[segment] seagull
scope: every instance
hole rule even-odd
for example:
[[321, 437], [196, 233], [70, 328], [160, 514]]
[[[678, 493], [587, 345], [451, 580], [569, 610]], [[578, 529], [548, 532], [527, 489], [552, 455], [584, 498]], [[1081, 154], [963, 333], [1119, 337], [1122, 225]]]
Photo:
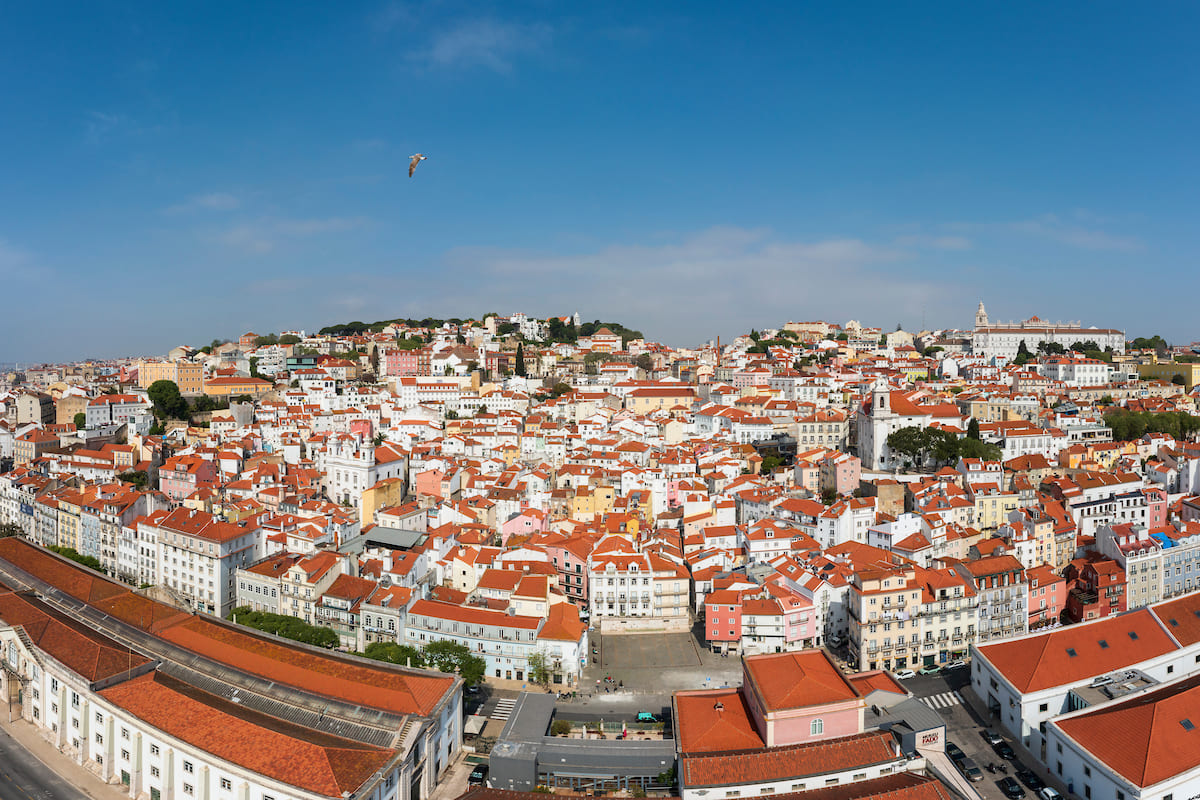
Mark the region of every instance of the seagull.
[[426, 160], [427, 157], [422, 154], [418, 153], [411, 156], [411, 159], [408, 173], [410, 178], [412, 177], [416, 168], [420, 161]]

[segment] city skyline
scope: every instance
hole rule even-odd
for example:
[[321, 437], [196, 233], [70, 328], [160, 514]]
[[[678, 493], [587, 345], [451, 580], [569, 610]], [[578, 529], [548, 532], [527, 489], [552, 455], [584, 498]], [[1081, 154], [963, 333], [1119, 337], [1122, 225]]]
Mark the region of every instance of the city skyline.
[[[156, 353], [253, 329], [261, 332], [408, 316], [470, 316], [492, 311], [618, 320], [676, 347], [794, 319], [859, 320], [865, 324], [968, 328], [980, 298], [996, 319], [1061, 318], [1184, 343], [1195, 338], [1184, 303], [1200, 284], [1192, 269], [1196, 107], [1190, 88], [1199, 63], [1187, 37], [1200, 13], [1194, 8], [1067, 4], [1033, 10], [927, 5], [918, 13], [886, 4], [784, 8], [757, 3], [731, 17], [716, 4], [694, 4], [683, 13], [619, 4], [584, 9], [448, 2], [181, 8], [133, 2], [119, 11], [71, 5], [10, 7], [0, 13], [0, 87], [23, 115], [0, 131], [7, 191], [0, 195], [0, 283], [12, 299], [3, 361], [50, 361]], [[1134, 304], [1120, 287], [1148, 272], [1172, 290]], [[410, 180], [407, 159], [417, 151], [429, 157]]]

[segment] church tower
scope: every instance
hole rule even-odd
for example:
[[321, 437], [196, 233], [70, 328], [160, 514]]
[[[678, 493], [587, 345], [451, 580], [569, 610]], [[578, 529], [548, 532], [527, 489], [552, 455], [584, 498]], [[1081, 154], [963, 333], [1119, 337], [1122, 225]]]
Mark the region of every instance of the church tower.
[[989, 323], [987, 313], [985, 309], [983, 301], [981, 300], [978, 307], [975, 318], [975, 326], [976, 330], [988, 327]]

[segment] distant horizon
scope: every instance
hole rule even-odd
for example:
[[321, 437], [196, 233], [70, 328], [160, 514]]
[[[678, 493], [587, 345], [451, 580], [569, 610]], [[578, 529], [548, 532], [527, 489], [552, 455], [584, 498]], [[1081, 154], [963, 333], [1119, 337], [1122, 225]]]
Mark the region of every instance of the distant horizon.
[[[28, 359], [0, 361], [0, 368], [60, 364], [84, 363], [90, 360], [99, 362], [132, 359], [163, 357], [173, 348], [186, 345], [199, 349], [211, 343], [214, 338], [235, 342], [244, 334], [254, 332], [261, 336], [280, 335], [283, 330], [305, 331], [308, 336], [317, 336], [321, 328], [358, 321], [370, 324], [398, 318], [385, 316], [378, 319], [355, 319], [337, 320], [312, 328], [302, 325], [291, 325], [278, 329], [260, 329], [252, 326], [234, 335], [210, 337], [201, 342], [178, 342], [157, 352], [132, 353], [104, 356], [83, 356], [76, 358], [49, 360]], [[1127, 342], [1140, 337], [1147, 338], [1160, 334], [1153, 332], [1138, 332], [1136, 336], [1120, 326], [1095, 324], [1086, 320], [1075, 320], [1034, 313], [1021, 317], [999, 317], [988, 309], [989, 322], [993, 324], [1025, 321], [1037, 317], [1049, 324], [1079, 322], [1081, 333], [1091, 328], [1113, 328], [1123, 331]], [[788, 322], [824, 322], [842, 327], [852, 320], [867, 328], [878, 328], [887, 332], [895, 331], [895, 325], [880, 325], [852, 316], [840, 322], [827, 317], [817, 317], [785, 320], [778, 323], [753, 325], [740, 332], [720, 335], [728, 343], [755, 330], [780, 329]], [[634, 330], [641, 330], [648, 341], [657, 342], [673, 349], [700, 349], [717, 340], [716, 334], [692, 345], [682, 345], [664, 341], [652, 336], [634, 320], [592, 317], [580, 312], [581, 322], [601, 321], [618, 323]], [[923, 330], [968, 332], [974, 330], [974, 324], [968, 326], [916, 327], [902, 324], [902, 329], [915, 335]], [[426, 314], [414, 317], [402, 317], [398, 319], [446, 319], [479, 320], [477, 316], [448, 315], [443, 317]], [[525, 313], [529, 317], [544, 320], [554, 316], [568, 316], [564, 314], [549, 314], [542, 316], [516, 311], [502, 312], [498, 314], [504, 318], [517, 313]], [[1164, 336], [1172, 348], [1196, 344], [1198, 340], [1176, 341]]]

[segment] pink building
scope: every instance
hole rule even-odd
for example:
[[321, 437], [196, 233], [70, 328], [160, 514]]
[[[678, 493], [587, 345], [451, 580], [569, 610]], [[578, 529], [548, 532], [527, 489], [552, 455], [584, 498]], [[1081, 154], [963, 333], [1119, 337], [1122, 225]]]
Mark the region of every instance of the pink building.
[[716, 652], [739, 652], [742, 635], [742, 602], [740, 592], [729, 589], [718, 589], [708, 594], [705, 599], [705, 619], [706, 637], [710, 648]]
[[843, 453], [836, 453], [827, 457], [820, 462], [820, 476], [819, 480], [821, 490], [832, 489], [840, 495], [847, 495], [853, 493], [859, 486], [861, 475], [861, 462], [858, 457]]
[[1042, 565], [1025, 571], [1029, 589], [1029, 630], [1045, 626], [1059, 621], [1060, 615], [1066, 608], [1067, 590], [1067, 580], [1059, 575], [1048, 565]]
[[194, 493], [198, 487], [215, 485], [217, 469], [215, 463], [193, 455], [173, 457], [159, 468], [159, 489], [174, 502], [180, 502]]
[[1168, 496], [1165, 490], [1153, 488], [1146, 488], [1141, 491], [1146, 498], [1147, 506], [1146, 512], [1147, 518], [1145, 526], [1150, 529], [1155, 529], [1167, 524], [1167, 516]]
[[548, 522], [548, 514], [540, 509], [528, 508], [522, 512], [513, 516], [502, 524], [500, 532], [502, 543], [506, 545], [512, 536], [527, 535], [546, 531]]

